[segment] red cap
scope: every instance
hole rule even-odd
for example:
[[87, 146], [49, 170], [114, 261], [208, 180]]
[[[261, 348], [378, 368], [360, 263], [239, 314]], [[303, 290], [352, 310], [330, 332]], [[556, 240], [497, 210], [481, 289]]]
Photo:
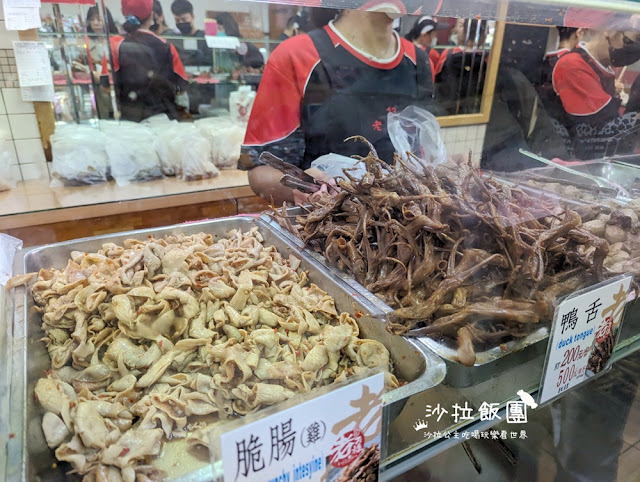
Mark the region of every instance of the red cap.
[[576, 7], [572, 7], [567, 10], [564, 19], [564, 27], [585, 28], [595, 30], [614, 30], [621, 31], [631, 29], [631, 24], [629, 15], [619, 14], [615, 12], [598, 10]]
[[132, 15], [138, 18], [138, 20], [143, 21], [150, 17], [152, 13], [153, 0], [122, 0], [122, 12], [124, 16]]

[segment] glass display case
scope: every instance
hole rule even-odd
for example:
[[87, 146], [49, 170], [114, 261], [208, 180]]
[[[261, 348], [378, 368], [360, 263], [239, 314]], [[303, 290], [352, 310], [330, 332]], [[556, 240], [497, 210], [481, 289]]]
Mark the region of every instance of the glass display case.
[[[38, 38], [48, 48], [55, 94], [52, 103], [34, 103], [48, 175], [19, 181], [0, 194], [0, 231], [25, 241], [13, 265], [15, 307], [1, 325], [14, 327], [0, 342], [0, 365], [14, 367], [4, 380], [9, 408], [6, 477], [10, 481], [72, 477], [210, 480], [213, 476], [205, 433], [221, 420], [254, 411], [376, 365], [388, 370], [383, 414], [379, 480], [416, 480], [412, 469], [462, 446], [476, 469], [469, 433], [506, 432], [500, 449], [510, 461], [528, 414], [543, 414], [555, 440], [551, 453], [559, 470], [610, 480], [617, 464], [603, 461], [597, 475], [583, 459], [603, 453], [590, 446], [578, 461], [564, 457], [581, 439], [578, 425], [597, 426], [588, 406], [571, 405], [573, 378], [582, 380], [588, 402], [606, 391], [621, 415], [602, 429], [602, 440], [615, 440], [602, 459], [616, 459], [629, 412], [637, 409], [637, 374], [622, 382], [611, 375], [640, 349], [638, 285], [640, 278], [640, 3], [633, 1], [406, 0], [397, 2], [342, 0], [275, 2], [102, 1], [94, 4], [43, 4]], [[536, 409], [538, 399], [553, 352], [576, 342], [566, 361], [577, 369], [559, 374], [558, 401]], [[157, 435], [153, 449], [143, 449], [142, 436], [114, 458], [108, 448], [144, 430]], [[630, 287], [611, 302], [595, 288], [630, 277]], [[77, 414], [91, 405], [104, 440], [95, 438]], [[580, 290], [594, 294], [593, 307], [563, 313]], [[7, 144], [19, 150], [24, 143], [12, 120]], [[351, 334], [340, 343], [329, 335], [339, 328]], [[71, 404], [57, 410], [45, 393]], [[265, 384], [279, 395], [264, 396]]]

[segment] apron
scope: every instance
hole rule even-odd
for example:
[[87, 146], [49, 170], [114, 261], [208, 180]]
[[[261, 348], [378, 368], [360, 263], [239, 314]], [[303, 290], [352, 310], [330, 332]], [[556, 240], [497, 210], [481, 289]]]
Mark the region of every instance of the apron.
[[[611, 148], [614, 136], [622, 134], [628, 129], [620, 121], [617, 117], [611, 119], [603, 118], [588, 123], [580, 116], [568, 116], [570, 120], [569, 130], [574, 140], [574, 153], [577, 158], [585, 160], [598, 158], [616, 153], [607, 151]], [[604, 73], [591, 56], [583, 48], [576, 48], [572, 51], [578, 53], [597, 75], [604, 91], [613, 98], [607, 108], [617, 110], [621, 102], [616, 93], [614, 76]], [[617, 149], [617, 144], [613, 141], [613, 148]]]
[[301, 123], [305, 138], [305, 150], [303, 168], [307, 168], [313, 160], [325, 154], [334, 153], [346, 156], [357, 155], [366, 156], [369, 151], [365, 144], [351, 141], [345, 143], [343, 139], [360, 134], [372, 143], [381, 159], [388, 163], [393, 161], [394, 149], [387, 132], [387, 115], [391, 112], [400, 112], [409, 105], [417, 105], [428, 110], [431, 103], [432, 81], [426, 62], [417, 61], [417, 68], [410, 59], [404, 57], [396, 68], [387, 70], [375, 68], [359, 60], [342, 47], [336, 48], [327, 32], [323, 28], [309, 33], [321, 60], [319, 68], [315, 69], [305, 91], [302, 107]]

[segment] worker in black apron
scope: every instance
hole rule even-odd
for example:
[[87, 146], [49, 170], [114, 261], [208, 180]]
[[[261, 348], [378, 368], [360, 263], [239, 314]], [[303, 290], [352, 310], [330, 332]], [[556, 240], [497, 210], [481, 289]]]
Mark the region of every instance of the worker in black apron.
[[575, 157], [582, 160], [596, 159], [608, 155], [627, 153], [633, 151], [636, 147], [638, 135], [633, 131], [638, 124], [637, 112], [632, 112], [628, 109], [621, 115], [621, 100], [616, 89], [616, 75], [612, 67], [611, 51], [624, 47], [624, 20], [620, 20], [613, 14], [590, 17], [579, 16], [579, 23], [588, 22], [587, 27], [582, 29], [584, 41], [570, 52], [559, 59], [554, 69], [552, 77], [554, 89], [558, 96], [566, 113], [565, 120], [567, 128], [572, 136]]
[[175, 101], [178, 93], [183, 91], [187, 84], [185, 70], [175, 47], [149, 30], [153, 20], [152, 12], [153, 0], [122, 0], [122, 11], [126, 19], [124, 27], [127, 34], [112, 43], [115, 85], [123, 119], [138, 122], [158, 114], [165, 114], [172, 118], [177, 118], [178, 113]]
[[[289, 39], [276, 48], [268, 61], [253, 107], [242, 152], [240, 168], [250, 169], [249, 178], [252, 189], [258, 194], [277, 203], [293, 200], [293, 193], [279, 184], [281, 172], [258, 164], [260, 152], [269, 151], [293, 165], [308, 169], [312, 161], [325, 154], [334, 153], [345, 156], [369, 154], [367, 146], [361, 143], [344, 142], [345, 137], [363, 135], [373, 144], [381, 158], [388, 163], [393, 161], [394, 149], [387, 131], [387, 115], [413, 104], [430, 111], [433, 88], [432, 75], [426, 53], [407, 40], [399, 37], [392, 27], [394, 15], [375, 11], [375, 5], [368, 1], [369, 11], [346, 11], [323, 28]], [[374, 37], [378, 42], [370, 46], [363, 40]]]

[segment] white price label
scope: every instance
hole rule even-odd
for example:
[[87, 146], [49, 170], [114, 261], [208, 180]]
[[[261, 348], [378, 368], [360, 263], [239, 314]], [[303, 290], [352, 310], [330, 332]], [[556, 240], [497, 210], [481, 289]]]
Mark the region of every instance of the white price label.
[[19, 81], [21, 87], [31, 87], [36, 86], [51, 85], [53, 81], [48, 51], [44, 42], [26, 41], [13, 41], [15, 55]]
[[627, 275], [612, 279], [581, 291], [564, 299], [556, 308], [542, 380], [538, 404], [543, 404], [560, 396], [570, 389], [586, 381], [609, 366], [609, 359], [614, 349], [622, 320], [632, 276]]
[[219, 447], [222, 461], [222, 476], [225, 481], [239, 482], [244, 481], [258, 482], [275, 480], [294, 482], [303, 480], [310, 482], [323, 480], [333, 482], [345, 472], [346, 478], [358, 463], [368, 466], [373, 459], [379, 460], [382, 422], [382, 396], [384, 389], [384, 373], [379, 373], [370, 377], [333, 390], [309, 400], [238, 426], [226, 431], [222, 426], [211, 434], [212, 446]]
[[14, 7], [4, 5], [5, 24], [6, 30], [22, 31], [41, 27], [41, 21], [40, 12], [38, 7]]

